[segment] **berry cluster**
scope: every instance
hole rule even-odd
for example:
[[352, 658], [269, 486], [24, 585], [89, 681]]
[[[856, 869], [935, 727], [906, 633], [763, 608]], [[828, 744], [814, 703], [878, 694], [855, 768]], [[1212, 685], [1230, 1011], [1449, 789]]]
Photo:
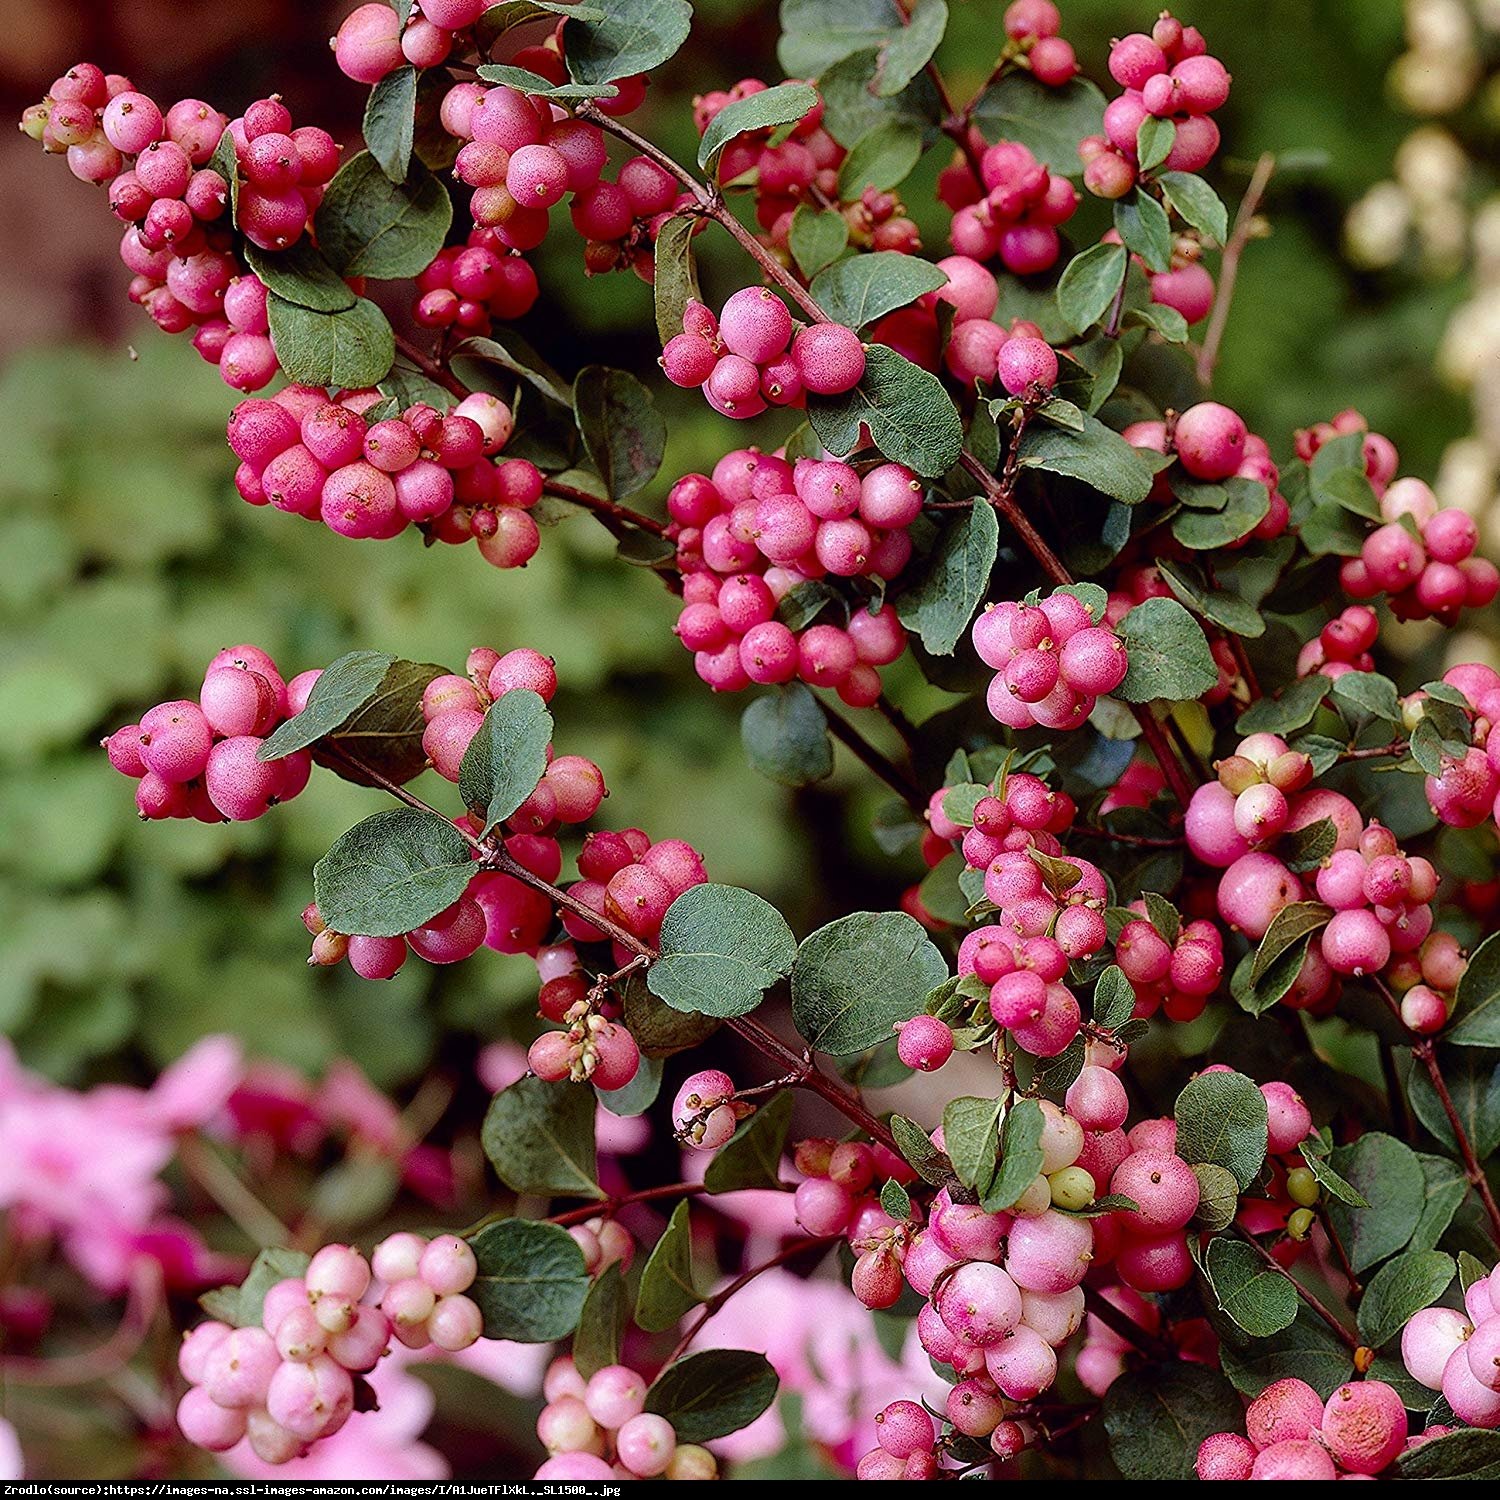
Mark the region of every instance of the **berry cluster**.
[[1498, 1284], [1493, 1274], [1473, 1281], [1464, 1292], [1464, 1313], [1441, 1306], [1426, 1307], [1412, 1316], [1401, 1333], [1401, 1356], [1411, 1378], [1434, 1390], [1440, 1390], [1460, 1422], [1490, 1430], [1500, 1425], [1500, 1305], [1495, 1296]]
[[597, 185], [607, 160], [604, 138], [598, 127], [553, 110], [552, 105], [504, 85], [487, 89], [477, 84], [458, 84], [445, 96], [440, 111], [443, 128], [464, 142], [454, 166], [454, 177], [472, 189], [468, 210], [476, 226], [492, 229], [500, 244], [515, 252], [533, 249], [544, 240], [550, 225], [550, 210], [569, 193], [583, 194]]
[[1397, 449], [1390, 439], [1369, 429], [1367, 420], [1355, 409], [1349, 407], [1327, 421], [1315, 423], [1311, 428], [1297, 430], [1294, 437], [1296, 455], [1305, 463], [1310, 463], [1319, 450], [1333, 440], [1356, 432], [1362, 434], [1362, 450], [1367, 476], [1378, 497], [1395, 477], [1399, 462]]
[[1051, 0], [1013, 0], [1005, 12], [1004, 21], [1006, 36], [1029, 67], [1037, 81], [1049, 87], [1059, 87], [1071, 80], [1078, 70], [1073, 46], [1060, 36], [1061, 18], [1058, 8]]
[[[293, 128], [292, 117], [277, 97], [257, 101], [233, 121], [199, 99], [183, 99], [165, 110], [123, 78], [84, 62], [56, 81], [45, 102], [26, 111], [22, 128], [51, 152], [67, 151], [70, 168], [85, 181], [108, 184], [110, 209], [128, 226], [121, 244], [121, 257], [133, 276], [129, 294], [165, 333], [193, 332], [194, 347], [219, 369], [226, 383], [247, 393], [267, 386], [279, 368], [269, 337], [265, 288], [243, 268], [234, 251], [229, 207], [236, 203], [235, 224], [251, 242], [265, 249], [279, 250], [299, 241], [339, 165], [340, 147], [319, 127]], [[232, 184], [212, 164], [226, 131], [233, 142], [236, 182]]]
[[998, 257], [1007, 270], [1017, 275], [1033, 275], [1047, 270], [1056, 262], [1062, 246], [1057, 228], [1071, 218], [1078, 205], [1078, 194], [1066, 176], [1052, 174], [1023, 143], [1002, 141], [986, 148], [980, 160], [980, 183], [976, 186], [970, 174], [967, 185], [973, 194], [955, 211], [949, 236], [955, 252], [982, 262]]
[[826, 321], [797, 328], [784, 303], [767, 287], [746, 287], [728, 298], [718, 319], [704, 304], [691, 300], [684, 311], [683, 332], [669, 339], [659, 362], [668, 379], [682, 388], [700, 388], [712, 409], [736, 420], [755, 417], [771, 406], [802, 406], [807, 395], [838, 395], [857, 386], [865, 370], [865, 348], [852, 328]]
[[143, 820], [194, 818], [199, 822], [248, 821], [299, 795], [309, 780], [313, 761], [305, 750], [268, 762], [257, 758], [266, 738], [281, 722], [301, 711], [319, 673], [310, 671], [285, 682], [270, 655], [250, 644], [220, 650], [208, 666], [197, 702], [176, 699], [150, 708], [138, 722], [121, 727], [102, 742], [113, 768], [137, 780], [136, 805]]
[[715, 466], [712, 476], [687, 474], [672, 487], [667, 501], [683, 584], [683, 608], [673, 630], [693, 654], [698, 675], [717, 691], [738, 691], [752, 684], [781, 684], [798, 677], [813, 686], [832, 688], [851, 706], [866, 707], [878, 700], [881, 688], [878, 668], [897, 660], [907, 638], [893, 607], [859, 597], [848, 602], [844, 626], [813, 620], [796, 629], [777, 618], [778, 605], [803, 584], [828, 578], [884, 582], [899, 576], [913, 552], [907, 529], [921, 513], [925, 489], [912, 472], [899, 464], [883, 463], [861, 475], [845, 462], [799, 458], [794, 463], [751, 449], [731, 451]]
[[546, 1403], [537, 1420], [536, 1434], [550, 1455], [533, 1476], [537, 1481], [588, 1481], [625, 1479], [710, 1480], [718, 1477], [717, 1461], [707, 1449], [695, 1444], [679, 1444], [672, 1424], [664, 1417], [646, 1411], [647, 1383], [636, 1371], [622, 1364], [604, 1366], [585, 1379], [569, 1356], [553, 1360], [544, 1378], [543, 1393]]
[[1351, 671], [1374, 671], [1372, 651], [1379, 634], [1379, 619], [1374, 610], [1364, 605], [1350, 605], [1324, 626], [1318, 635], [1303, 645], [1297, 659], [1297, 675], [1303, 677], [1318, 672], [1333, 681]]
[[1130, 1198], [1137, 1207], [1117, 1210], [1094, 1220], [1096, 1265], [1113, 1264], [1117, 1277], [1127, 1287], [1144, 1294], [1172, 1291], [1188, 1283], [1194, 1263], [1188, 1243], [1188, 1226], [1199, 1206], [1200, 1184], [1190, 1165], [1176, 1152], [1176, 1120], [1168, 1118], [1140, 1121], [1127, 1134], [1120, 1126], [1090, 1133], [1080, 1160], [1097, 1183], [1108, 1183], [1108, 1192]]
[[694, 1073], [681, 1086], [674, 1101], [672, 1115], [674, 1137], [690, 1149], [714, 1151], [727, 1143], [742, 1118], [747, 1117], [753, 1107], [737, 1102], [734, 1082], [727, 1073], [715, 1068]]
[[[872, 1146], [857, 1141], [839, 1142], [823, 1138], [799, 1140], [794, 1151], [794, 1166], [802, 1178], [793, 1196], [797, 1222], [812, 1236], [846, 1235], [854, 1249], [865, 1250], [867, 1241], [881, 1252], [855, 1267], [855, 1293], [869, 1306], [891, 1306], [900, 1294], [900, 1275], [894, 1255], [904, 1252], [906, 1230], [887, 1215], [873, 1191], [877, 1173], [906, 1183], [915, 1176], [910, 1167], [879, 1144]], [[680, 1097], [689, 1140], [706, 1103], [693, 1110], [690, 1097]], [[724, 1079], [710, 1076], [692, 1089], [707, 1101], [718, 1096]], [[705, 1129], [721, 1135], [725, 1121], [710, 1110], [703, 1121]]]
[[[1453, 667], [1444, 675], [1443, 682], [1461, 692], [1475, 711], [1470, 727], [1471, 745], [1462, 756], [1443, 751], [1441, 773], [1427, 776], [1425, 787], [1429, 803], [1437, 817], [1451, 826], [1472, 827], [1500, 815], [1500, 721], [1500, 673], [1481, 663], [1466, 663]], [[1415, 724], [1423, 713], [1419, 694], [1407, 701], [1406, 713]]]
[[1340, 1386], [1325, 1402], [1309, 1384], [1293, 1376], [1273, 1382], [1250, 1404], [1245, 1414], [1246, 1437], [1230, 1432], [1213, 1434], [1201, 1443], [1195, 1469], [1200, 1480], [1255, 1480], [1300, 1481], [1374, 1477], [1389, 1467], [1408, 1446], [1442, 1434], [1447, 1428], [1429, 1427], [1419, 1438], [1409, 1439], [1408, 1419], [1400, 1394], [1385, 1382], [1369, 1379]]
[[[644, 943], [655, 942], [670, 904], [685, 891], [708, 881], [702, 857], [691, 845], [680, 839], [653, 840], [638, 828], [621, 831], [601, 831], [588, 835], [576, 861], [580, 879], [568, 888], [568, 894], [595, 913], [620, 926]], [[566, 910], [561, 917], [568, 935], [576, 942], [606, 942], [607, 934], [586, 919]], [[634, 956], [617, 944], [614, 951], [622, 964]]]
[[1486, 608], [1500, 593], [1500, 571], [1486, 558], [1475, 556], [1479, 533], [1473, 518], [1458, 508], [1441, 508], [1429, 485], [1413, 476], [1393, 480], [1378, 497], [1383, 523], [1364, 537], [1358, 556], [1345, 560], [1340, 573], [1341, 585], [1353, 599], [1369, 599], [1388, 593], [1391, 610], [1399, 619], [1435, 618], [1447, 625], [1455, 624], [1462, 608]]
[[[1147, 277], [1153, 303], [1170, 307], [1179, 312], [1190, 325], [1207, 317], [1213, 306], [1216, 289], [1212, 275], [1202, 263], [1203, 243], [1195, 231], [1175, 234], [1172, 241], [1169, 270], [1154, 272], [1141, 256], [1132, 253], [1131, 261]], [[1112, 227], [1101, 238], [1101, 243], [1118, 244], [1123, 242], [1118, 230]]]
[[1114, 941], [1115, 960], [1136, 992], [1136, 1016], [1149, 1017], [1159, 1009], [1172, 1021], [1187, 1022], [1201, 1014], [1210, 996], [1218, 989], [1225, 969], [1223, 935], [1213, 921], [1200, 919], [1183, 923], [1171, 942], [1148, 918], [1145, 902], [1135, 902], [1128, 908], [1140, 915], [1124, 925]]
[[1000, 723], [1016, 729], [1037, 726], [1072, 730], [1085, 723], [1099, 698], [1118, 688], [1129, 670], [1124, 643], [1111, 627], [1096, 624], [1087, 606], [1074, 594], [1060, 589], [1035, 603], [1004, 602], [986, 605], [970, 629], [974, 646], [982, 662], [996, 671], [985, 697], [990, 714]]
[[414, 281], [418, 297], [413, 309], [413, 318], [420, 326], [435, 329], [455, 329], [461, 333], [482, 336], [489, 332], [494, 320], [507, 321], [524, 316], [537, 303], [539, 289], [535, 273], [526, 259], [506, 248], [490, 229], [476, 228], [469, 235], [465, 244], [446, 247]]
[[1149, 35], [1137, 32], [1116, 41], [1109, 56], [1109, 72], [1125, 91], [1104, 109], [1104, 135], [1085, 138], [1080, 144], [1085, 186], [1100, 198], [1119, 199], [1129, 192], [1138, 180], [1138, 134], [1149, 119], [1169, 121], [1175, 129], [1172, 144], [1161, 169], [1196, 173], [1208, 164], [1219, 147], [1220, 133], [1211, 115], [1228, 100], [1231, 78], [1223, 64], [1209, 54], [1201, 32], [1163, 12]]
[[378, 1244], [370, 1261], [348, 1245], [326, 1245], [313, 1256], [303, 1276], [279, 1281], [266, 1291], [258, 1322], [233, 1328], [218, 1320], [201, 1324], [185, 1336], [178, 1364], [190, 1387], [177, 1408], [178, 1425], [189, 1441], [212, 1452], [226, 1451], [244, 1439], [260, 1461], [280, 1465], [306, 1453], [313, 1443], [340, 1430], [356, 1408], [357, 1384], [388, 1353], [392, 1336], [411, 1349], [465, 1350], [482, 1336], [482, 1317], [478, 1305], [465, 1294], [478, 1272], [474, 1254], [464, 1240], [448, 1234], [429, 1241], [413, 1233], [399, 1233]]
[[253, 398], [237, 405], [228, 422], [228, 443], [240, 462], [234, 481], [243, 499], [324, 523], [339, 536], [390, 539], [413, 524], [432, 539], [457, 545], [474, 538], [484, 559], [499, 568], [523, 566], [537, 551], [540, 533], [528, 510], [542, 497], [541, 471], [525, 460], [494, 461], [514, 427], [508, 404], [487, 393], [470, 394], [446, 415], [422, 403], [393, 416], [377, 392], [347, 392], [334, 399], [321, 389], [292, 385], [268, 399]]

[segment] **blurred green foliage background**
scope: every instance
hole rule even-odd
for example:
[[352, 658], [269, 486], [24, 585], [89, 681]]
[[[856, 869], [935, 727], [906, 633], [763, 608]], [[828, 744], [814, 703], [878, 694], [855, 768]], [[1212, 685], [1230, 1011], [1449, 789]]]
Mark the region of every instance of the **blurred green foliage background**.
[[[270, 649], [289, 675], [361, 646], [459, 666], [470, 645], [536, 645], [559, 661], [558, 747], [597, 758], [613, 790], [601, 822], [691, 839], [717, 880], [752, 886], [783, 907], [800, 931], [848, 906], [890, 904], [915, 873], [913, 859], [882, 856], [866, 832], [883, 791], [843, 755], [833, 781], [794, 795], [759, 779], [743, 764], [736, 723], [744, 701], [713, 699], [670, 633], [672, 602], [653, 576], [618, 564], [609, 538], [585, 516], [561, 524], [525, 571], [497, 574], [471, 548], [423, 550], [415, 537], [360, 545], [237, 500], [222, 429], [232, 396], [181, 340], [166, 340], [128, 308], [103, 201], [93, 200], [101, 250], [81, 324], [124, 329], [132, 343], [63, 338], [16, 353], [0, 380], [0, 1024], [29, 1063], [69, 1082], [154, 1069], [206, 1031], [235, 1030], [258, 1051], [315, 1071], [333, 1053], [349, 1053], [381, 1084], [401, 1089], [436, 1060], [467, 1073], [476, 1045], [523, 1023], [536, 987], [530, 962], [486, 953], [450, 972], [413, 962], [388, 986], [306, 969], [301, 923], [313, 860], [379, 799], [320, 772], [306, 795], [252, 826], [139, 825], [129, 784], [109, 769], [96, 740], [155, 701], [192, 692], [219, 646], [249, 640]], [[1283, 453], [1292, 429], [1352, 403], [1398, 442], [1408, 471], [1424, 472], [1467, 423], [1467, 404], [1431, 376], [1436, 336], [1462, 288], [1351, 273], [1337, 252], [1345, 207], [1383, 174], [1409, 123], [1384, 101], [1384, 75], [1402, 40], [1399, 0], [1276, 0], [1258, 6], [1182, 5], [1235, 75], [1219, 183], [1232, 208], [1259, 151], [1316, 151], [1275, 183], [1267, 204], [1273, 232], [1246, 255], [1218, 388]], [[584, 282], [578, 241], [562, 214], [535, 260], [546, 295], [522, 330], [566, 373], [599, 361], [649, 374], [656, 353], [648, 289], [629, 274]], [[692, 156], [691, 95], [750, 73], [776, 79], [774, 5], [703, 0], [696, 37], [653, 88], [644, 128], [681, 157]], [[235, 109], [279, 83], [300, 119], [357, 118], [360, 94], [313, 53], [287, 56], [247, 22], [246, 46], [228, 49], [193, 89]], [[774, 444], [791, 424], [784, 416], [732, 430], [698, 401], [655, 382], [672, 433], [665, 470], [646, 498], [656, 506], [675, 475], [709, 465], [732, 443]], [[1000, 43], [1001, 0], [957, 0], [941, 61], [960, 99], [981, 82]], [[1110, 37], [1147, 23], [1155, 7], [1112, 0], [1063, 0], [1064, 25], [1089, 73], [1101, 77]], [[931, 186], [947, 153], [933, 150], [904, 195], [934, 255], [947, 249]], [[715, 302], [745, 280], [745, 265], [727, 241], [703, 239], [705, 287]], [[892, 694], [919, 717], [943, 697], [898, 671]], [[88, 198], [59, 163], [47, 163], [57, 201]], [[32, 98], [74, 57], [59, 54], [21, 92]], [[156, 87], [149, 62], [129, 59], [139, 85]], [[1080, 236], [1104, 227], [1098, 208], [1077, 220]]]

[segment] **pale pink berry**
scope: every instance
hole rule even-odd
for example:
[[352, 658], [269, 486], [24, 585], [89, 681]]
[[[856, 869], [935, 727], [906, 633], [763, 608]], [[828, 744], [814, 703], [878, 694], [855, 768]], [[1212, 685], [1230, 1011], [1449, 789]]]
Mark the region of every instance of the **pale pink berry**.
[[478, 1305], [470, 1298], [461, 1294], [440, 1296], [427, 1321], [427, 1333], [435, 1347], [448, 1352], [458, 1352], [470, 1347], [478, 1341], [483, 1331], [483, 1315]]
[[1269, 1384], [1250, 1405], [1246, 1414], [1246, 1429], [1250, 1439], [1257, 1449], [1263, 1449], [1281, 1442], [1305, 1440], [1318, 1429], [1323, 1417], [1323, 1401], [1309, 1384], [1293, 1376]]
[[768, 287], [749, 287], [735, 293], [725, 302], [719, 318], [720, 337], [730, 352], [758, 365], [765, 364], [785, 352], [792, 335], [792, 319], [784, 303]]
[[246, 1415], [242, 1408], [226, 1408], [215, 1402], [203, 1388], [194, 1386], [185, 1393], [178, 1405], [176, 1415], [179, 1428], [190, 1443], [211, 1452], [226, 1451], [242, 1439], [245, 1433]]
[[1241, 1481], [1250, 1479], [1257, 1450], [1247, 1439], [1235, 1433], [1226, 1432], [1211, 1435], [1201, 1443], [1195, 1463], [1195, 1471], [1199, 1479], [1205, 1481], [1227, 1480]]
[[652, 1478], [664, 1473], [671, 1461], [676, 1448], [676, 1434], [667, 1419], [656, 1414], [642, 1413], [627, 1420], [616, 1434], [615, 1445], [619, 1462], [632, 1474], [641, 1478]]
[[1385, 1382], [1368, 1379], [1339, 1386], [1328, 1399], [1322, 1418], [1320, 1433], [1322, 1442], [1343, 1471], [1375, 1475], [1387, 1468], [1404, 1449], [1408, 1433], [1407, 1417], [1400, 1395]]
[[617, 1429], [644, 1410], [647, 1386], [643, 1378], [635, 1371], [627, 1366], [616, 1364], [602, 1368], [589, 1378], [583, 1400], [590, 1416], [603, 1427]]
[[1189, 474], [1204, 480], [1223, 479], [1235, 473], [1243, 459], [1247, 434], [1245, 422], [1228, 407], [1216, 402], [1200, 402], [1184, 411], [1178, 418], [1174, 439], [1177, 455]]
[[271, 1336], [264, 1328], [250, 1326], [234, 1330], [213, 1347], [204, 1363], [203, 1387], [216, 1403], [224, 1407], [243, 1408], [263, 1405], [272, 1378], [283, 1362]]
[[805, 390], [816, 395], [831, 395], [843, 393], [858, 384], [864, 373], [866, 360], [863, 346], [855, 331], [837, 323], [816, 323], [799, 331], [791, 344], [791, 354], [800, 372]]
[[936, 1428], [931, 1416], [922, 1405], [910, 1400], [897, 1400], [889, 1404], [876, 1414], [877, 1441], [884, 1452], [903, 1460], [918, 1452], [931, 1450], [936, 1440]]

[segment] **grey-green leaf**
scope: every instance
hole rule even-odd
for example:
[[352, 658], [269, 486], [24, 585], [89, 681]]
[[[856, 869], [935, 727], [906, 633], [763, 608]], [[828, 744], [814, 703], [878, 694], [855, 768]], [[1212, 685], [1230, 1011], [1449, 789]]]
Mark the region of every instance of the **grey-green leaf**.
[[1412, 1250], [1394, 1258], [1381, 1267], [1369, 1281], [1358, 1309], [1358, 1327], [1362, 1341], [1371, 1349], [1379, 1349], [1396, 1337], [1410, 1318], [1419, 1310], [1436, 1302], [1453, 1280], [1457, 1269], [1452, 1257], [1436, 1250]]
[[283, 372], [291, 379], [307, 385], [359, 389], [378, 385], [389, 373], [395, 358], [394, 334], [384, 313], [373, 302], [359, 297], [351, 307], [335, 312], [319, 312], [300, 306], [272, 293], [267, 301], [272, 340]]
[[408, 175], [400, 182], [392, 182], [371, 152], [361, 152], [345, 163], [330, 184], [316, 218], [319, 247], [330, 264], [345, 277], [365, 276], [381, 280], [398, 280], [419, 275], [443, 247], [453, 216], [453, 204], [441, 181], [419, 161], [411, 163]]
[[860, 1052], [889, 1036], [895, 1022], [909, 1019], [922, 1010], [927, 994], [947, 977], [947, 963], [915, 919], [901, 912], [854, 913], [817, 930], [800, 946], [791, 972], [793, 1021], [812, 1048], [838, 1056]]
[[702, 1351], [672, 1363], [660, 1373], [647, 1394], [646, 1409], [670, 1420], [679, 1442], [702, 1443], [724, 1437], [750, 1424], [770, 1406], [778, 1389], [778, 1375], [763, 1355], [745, 1350], [719, 1349]]
[[915, 256], [892, 251], [880, 251], [848, 257], [817, 274], [809, 291], [833, 320], [858, 330], [888, 314], [947, 284], [948, 276], [932, 263]]
[[648, 988], [676, 1010], [724, 1018], [745, 1014], [757, 1006], [766, 990], [791, 971], [796, 954], [796, 941], [781, 914], [757, 895], [734, 887], [706, 883], [691, 888], [673, 901], [662, 924], [658, 957], [648, 970]]
[[528, 1074], [494, 1096], [480, 1132], [482, 1147], [501, 1180], [515, 1192], [595, 1198], [604, 1196], [597, 1182], [595, 1131], [596, 1098], [593, 1089], [568, 1081], [550, 1083]]
[[903, 624], [918, 634], [926, 650], [935, 656], [951, 655], [985, 596], [998, 551], [999, 538], [998, 521], [991, 505], [980, 503], [947, 519], [935, 547], [920, 567], [915, 585], [899, 597], [896, 608]]
[[335, 932], [376, 936], [398, 936], [422, 925], [461, 897], [475, 871], [468, 844], [448, 820], [429, 812], [402, 806], [376, 813], [345, 833], [314, 867], [314, 896], [324, 923]]
[[661, 1332], [671, 1327], [689, 1310], [704, 1300], [693, 1281], [692, 1244], [688, 1201], [678, 1203], [661, 1238], [653, 1248], [642, 1270], [637, 1297], [636, 1321], [645, 1332]]
[[1243, 1189], [1249, 1187], [1267, 1157], [1268, 1120], [1266, 1100], [1252, 1080], [1237, 1072], [1202, 1073], [1183, 1088], [1174, 1107], [1178, 1127], [1177, 1152], [1188, 1163], [1212, 1162], [1232, 1172]]
[[546, 769], [554, 722], [542, 697], [529, 689], [515, 689], [505, 693], [487, 709], [482, 722], [463, 757], [460, 768], [459, 787], [465, 806], [483, 821], [481, 836], [513, 814], [536, 789]]
[[1296, 1319], [1299, 1297], [1291, 1283], [1279, 1272], [1268, 1267], [1252, 1247], [1239, 1241], [1219, 1236], [1210, 1241], [1205, 1259], [1206, 1273], [1221, 1309], [1245, 1332], [1255, 1337], [1268, 1337], [1285, 1329]]
[[565, 1230], [556, 1225], [509, 1218], [480, 1228], [468, 1241], [478, 1263], [478, 1274], [468, 1294], [481, 1307], [485, 1338], [544, 1344], [567, 1336], [578, 1326], [590, 1288], [582, 1251]]
[[667, 425], [646, 387], [629, 372], [592, 365], [580, 371], [574, 386], [574, 407], [578, 429], [590, 457], [613, 497], [625, 498], [646, 486], [660, 468], [665, 447]]
[[799, 788], [823, 779], [832, 773], [834, 762], [827, 718], [810, 689], [798, 681], [772, 689], [749, 703], [741, 718], [741, 734], [748, 762], [757, 772], [782, 785]]
[[1160, 699], [1190, 701], [1200, 697], [1217, 683], [1218, 671], [1202, 627], [1175, 598], [1152, 597], [1126, 614], [1116, 629], [1127, 650], [1129, 669], [1117, 692], [1125, 701], [1139, 703]]

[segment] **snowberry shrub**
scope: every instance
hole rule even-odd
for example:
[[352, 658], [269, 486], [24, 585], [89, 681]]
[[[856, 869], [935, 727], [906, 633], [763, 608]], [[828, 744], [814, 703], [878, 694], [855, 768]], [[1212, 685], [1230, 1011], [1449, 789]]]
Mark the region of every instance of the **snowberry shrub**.
[[[234, 118], [194, 99], [163, 109], [129, 81], [80, 63], [21, 122], [83, 180], [107, 185], [135, 300], [249, 395], [227, 424], [240, 495], [359, 540], [473, 541], [495, 567], [525, 565], [559, 511], [588, 510], [675, 596], [661, 612], [715, 692], [758, 691], [741, 720], [750, 762], [792, 788], [829, 775], [837, 739], [894, 797], [875, 834], [914, 877], [897, 910], [849, 912], [803, 938], [752, 892], [713, 883], [690, 843], [609, 826], [601, 768], [553, 745], [556, 672], [543, 647], [474, 648], [453, 672], [367, 649], [289, 679], [253, 645], [221, 651], [193, 696], [151, 707], [103, 742], [146, 819], [249, 820], [300, 793], [314, 764], [394, 800], [343, 835], [311, 872], [311, 964], [389, 980], [409, 958], [454, 964], [486, 947], [535, 962], [538, 1012], [524, 1075], [494, 1095], [482, 1139], [506, 1197], [476, 1230], [264, 1258], [182, 1343], [178, 1425], [191, 1443], [281, 1465], [369, 1416], [371, 1376], [395, 1347], [461, 1352], [479, 1339], [563, 1343], [544, 1380], [539, 1480], [715, 1477], [711, 1443], [749, 1425], [776, 1400], [779, 1372], [758, 1350], [703, 1347], [700, 1331], [746, 1284], [786, 1262], [847, 1280], [857, 1302], [904, 1322], [949, 1394], [924, 1403], [920, 1361], [843, 1458], [865, 1479], [1104, 1470], [1093, 1426], [1125, 1479], [1455, 1477], [1495, 1462], [1482, 1430], [1500, 1427], [1500, 1303], [1492, 1289], [1500, 952], [1494, 936], [1500, 673], [1473, 661], [1400, 686], [1380, 634], [1388, 616], [1450, 625], [1500, 590], [1475, 534], [1354, 411], [1266, 440], [1211, 392], [1225, 296], [1276, 165], [1262, 163], [1231, 227], [1212, 177], [1232, 77], [1199, 31], [1164, 12], [1109, 50], [1110, 99], [1083, 77], [1051, 0], [994, 5], [999, 52], [979, 98], [951, 99], [939, 67], [944, 5], [871, 0], [844, 39], [810, 5], [784, 5], [783, 56], [817, 78], [723, 80], [693, 101], [697, 162], [679, 163], [628, 120], [690, 30], [687, 0], [634, 0], [552, 17], [475, 0], [356, 7], [332, 43], [338, 69], [374, 92], [357, 153], [265, 98]], [[665, 377], [753, 430], [725, 428], [710, 471], [659, 482], [666, 428], [642, 368], [558, 371], [496, 330], [538, 301], [533, 252], [565, 203], [587, 273], [634, 269]], [[722, 1193], [783, 1194], [782, 1244], [706, 1294], [692, 1270]], [[647, 1114], [691, 1155], [687, 1182], [650, 1182], [597, 1158], [595, 1097], [614, 1114]], [[939, 179], [953, 254], [929, 259], [896, 190], [939, 135], [955, 153]], [[954, 705], [913, 724], [880, 675], [907, 655]], [[739, 253], [739, 286], [715, 312], [699, 298], [695, 259], [707, 245]], [[861, 1093], [919, 1071], [977, 1090], [910, 1093], [913, 1119]], [[1091, 245], [1072, 229], [1082, 189], [1113, 205], [1113, 224]], [[687, 1055], [722, 1028], [742, 1045], [734, 1074]], [[408, 789], [426, 767], [458, 789], [440, 809]], [[370, 282], [408, 284], [377, 306]]]

